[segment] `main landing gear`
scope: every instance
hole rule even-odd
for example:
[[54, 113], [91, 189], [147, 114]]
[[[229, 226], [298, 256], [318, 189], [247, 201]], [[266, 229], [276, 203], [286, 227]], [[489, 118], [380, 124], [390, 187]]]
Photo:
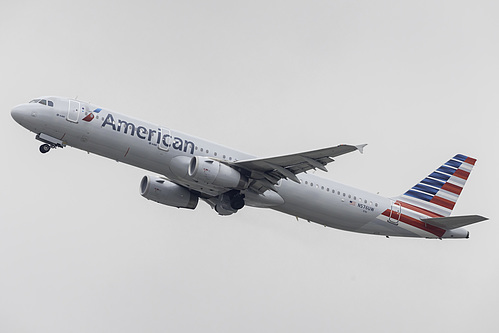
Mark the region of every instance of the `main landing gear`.
[[245, 203], [244, 199], [245, 195], [236, 190], [234, 190], [224, 193], [217, 197], [214, 203], [214, 207], [217, 212], [221, 215], [230, 215], [236, 212], [244, 207]]

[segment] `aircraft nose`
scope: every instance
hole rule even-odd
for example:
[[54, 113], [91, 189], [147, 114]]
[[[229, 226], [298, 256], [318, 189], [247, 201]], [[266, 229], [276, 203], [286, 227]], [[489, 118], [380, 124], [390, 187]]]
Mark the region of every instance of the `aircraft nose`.
[[29, 112], [24, 105], [18, 105], [11, 110], [11, 115], [14, 120], [20, 124], [22, 124], [23, 121], [29, 113]]
[[19, 123], [21, 117], [21, 113], [20, 106], [15, 106], [11, 111], [11, 115], [14, 120]]

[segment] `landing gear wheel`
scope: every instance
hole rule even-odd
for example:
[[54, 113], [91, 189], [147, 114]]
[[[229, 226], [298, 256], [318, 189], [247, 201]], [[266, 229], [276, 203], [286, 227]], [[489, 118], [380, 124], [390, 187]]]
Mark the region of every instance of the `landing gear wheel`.
[[44, 144], [39, 147], [40, 152], [45, 154], [45, 153], [49, 152], [51, 148], [49, 144]]
[[237, 194], [231, 199], [230, 204], [233, 209], [238, 210], [243, 208], [245, 204], [244, 197], [246, 196], [243, 194]]

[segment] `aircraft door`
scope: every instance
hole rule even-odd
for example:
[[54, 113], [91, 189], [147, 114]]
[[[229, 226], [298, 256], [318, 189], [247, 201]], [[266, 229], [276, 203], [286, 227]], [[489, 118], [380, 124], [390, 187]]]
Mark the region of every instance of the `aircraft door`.
[[393, 201], [392, 200], [391, 206], [390, 215], [387, 221], [390, 223], [397, 225], [400, 220], [401, 214], [401, 207], [400, 203]]
[[74, 100], [70, 100], [69, 103], [69, 105], [67, 117], [66, 119], [71, 122], [77, 123], [78, 121], [80, 110], [80, 102]]

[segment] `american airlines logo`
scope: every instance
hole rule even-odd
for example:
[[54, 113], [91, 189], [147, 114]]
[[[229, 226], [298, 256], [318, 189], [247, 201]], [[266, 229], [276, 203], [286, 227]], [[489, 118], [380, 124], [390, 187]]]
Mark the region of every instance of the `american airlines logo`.
[[[143, 126], [138, 126], [131, 122], [119, 119], [115, 120], [112, 114], [110, 112], [106, 117], [101, 126], [102, 128], [109, 127], [114, 131], [123, 133], [139, 139], [148, 141], [150, 144], [166, 150], [171, 147], [173, 149], [194, 154], [195, 145], [194, 142], [178, 137], [171, 136], [170, 131], [162, 128], [155, 129], [147, 128]], [[90, 121], [94, 118], [90, 119], [85, 121]], [[100, 113], [102, 109], [98, 109]], [[86, 118], [92, 114], [89, 114]]]
[[83, 118], [82, 120], [85, 121], [89, 122], [93, 120], [95, 116], [94, 114], [97, 113], [95, 114], [101, 113], [99, 112], [103, 109], [100, 108], [98, 108], [96, 109]]

